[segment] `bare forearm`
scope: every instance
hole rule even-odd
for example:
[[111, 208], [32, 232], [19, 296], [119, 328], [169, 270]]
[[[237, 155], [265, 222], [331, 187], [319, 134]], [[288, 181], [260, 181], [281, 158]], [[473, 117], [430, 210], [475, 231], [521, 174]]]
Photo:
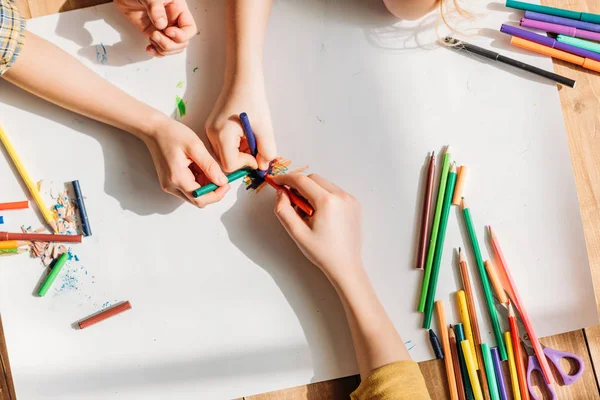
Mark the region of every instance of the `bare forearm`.
[[24, 45], [14, 66], [2, 77], [27, 91], [62, 107], [129, 132], [139, 137], [150, 132], [158, 121], [166, 117], [156, 110], [130, 96], [107, 81], [86, 67], [73, 57], [47, 41], [27, 31]]
[[393, 362], [411, 359], [402, 340], [377, 297], [364, 269], [359, 268], [357, 273], [352, 276], [332, 281], [335, 288], [342, 302], [347, 317], [353, 340], [360, 374], [363, 379], [375, 369]]
[[262, 60], [265, 38], [268, 25], [268, 21], [273, 0], [248, 1], [232, 0], [227, 0], [226, 6], [227, 64], [227, 69], [226, 73], [229, 77], [240, 74], [258, 74], [262, 75]]

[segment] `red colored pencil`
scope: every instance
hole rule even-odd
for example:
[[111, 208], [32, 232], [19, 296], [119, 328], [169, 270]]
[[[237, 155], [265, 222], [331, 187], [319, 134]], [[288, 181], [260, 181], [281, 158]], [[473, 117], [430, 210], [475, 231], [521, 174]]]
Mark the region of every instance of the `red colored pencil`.
[[0, 241], [17, 240], [31, 241], [48, 242], [61, 242], [82, 243], [82, 235], [65, 235], [49, 234], [27, 233], [18, 233], [0, 232]]
[[515, 313], [511, 302], [509, 300], [508, 309], [508, 316], [513, 347], [513, 351], [517, 369], [517, 373], [522, 400], [529, 400], [529, 393], [526, 378], [527, 380], [526, 372], [521, 350], [519, 332]]
[[504, 287], [508, 294], [510, 299], [515, 305], [519, 311], [535, 353], [539, 361], [545, 381], [549, 384], [554, 384], [554, 378], [551, 372], [548, 362], [541, 345], [533, 329], [533, 325], [527, 313], [521, 298], [518, 292], [513, 278], [510, 272], [505, 258], [500, 246], [497, 236], [490, 226], [488, 226], [492, 245], [500, 261], [499, 265], [502, 269], [497, 272], [503, 272], [505, 276], [500, 276], [500, 279], [504, 279]]
[[426, 186], [424, 195], [421, 227], [416, 268], [419, 269], [424, 269], [426, 257], [427, 244], [426, 243], [428, 238], [429, 224], [431, 213], [431, 207], [432, 203], [435, 169], [435, 152], [432, 152], [430, 159]]
[[281, 190], [286, 192], [289, 197], [291, 202], [307, 214], [307, 215], [312, 216], [314, 212], [313, 207], [302, 197], [296, 194], [288, 188], [284, 186], [278, 184], [273, 181], [272, 176], [266, 174], [265, 181], [271, 185], [271, 186], [277, 190]]
[[25, 209], [29, 208], [29, 201], [24, 201], [16, 202], [0, 203], [0, 210], [10, 210]]
[[84, 329], [95, 324], [112, 317], [117, 315], [132, 308], [130, 302], [126, 300], [126, 302], [116, 305], [88, 318], [85, 319], [79, 322], [78, 323], [80, 329]]

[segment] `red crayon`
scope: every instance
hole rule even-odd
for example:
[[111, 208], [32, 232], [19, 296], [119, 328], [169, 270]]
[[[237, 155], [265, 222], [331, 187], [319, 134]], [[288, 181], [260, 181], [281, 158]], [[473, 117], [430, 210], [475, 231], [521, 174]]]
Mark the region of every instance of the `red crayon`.
[[130, 302], [126, 300], [126, 302], [116, 305], [90, 317], [83, 320], [78, 323], [80, 329], [84, 329], [102, 321], [117, 315], [132, 308]]

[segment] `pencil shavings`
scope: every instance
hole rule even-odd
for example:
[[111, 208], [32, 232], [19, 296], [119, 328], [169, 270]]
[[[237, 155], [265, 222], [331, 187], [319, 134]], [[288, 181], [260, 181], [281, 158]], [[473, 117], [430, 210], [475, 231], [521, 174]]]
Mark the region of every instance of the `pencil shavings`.
[[[309, 167], [307, 166], [291, 171], [287, 168], [292, 164], [290, 160], [283, 159], [281, 156], [271, 161], [269, 168], [264, 175], [268, 175], [275, 176], [290, 173], [302, 172], [306, 171]], [[244, 182], [246, 186], [246, 191], [251, 189], [258, 193], [266, 184], [264, 177], [259, 175], [256, 173], [252, 173], [244, 177]]]

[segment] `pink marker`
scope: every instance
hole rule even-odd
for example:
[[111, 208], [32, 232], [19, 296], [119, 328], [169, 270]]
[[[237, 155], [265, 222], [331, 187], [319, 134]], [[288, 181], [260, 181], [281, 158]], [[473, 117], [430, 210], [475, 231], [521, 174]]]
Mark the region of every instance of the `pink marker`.
[[520, 22], [521, 26], [540, 30], [553, 33], [566, 35], [574, 37], [582, 38], [591, 40], [600, 41], [600, 33], [579, 29], [573, 27], [556, 24], [534, 20], [527, 18], [522, 18]]

